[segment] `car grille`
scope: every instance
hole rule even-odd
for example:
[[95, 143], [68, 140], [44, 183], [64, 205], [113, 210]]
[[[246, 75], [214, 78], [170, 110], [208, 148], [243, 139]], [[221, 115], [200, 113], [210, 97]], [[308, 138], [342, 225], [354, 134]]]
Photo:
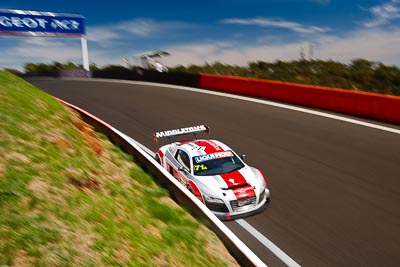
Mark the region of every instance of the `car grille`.
[[230, 204], [234, 212], [238, 212], [243, 210], [247, 210], [252, 207], [256, 205], [256, 196], [251, 196], [253, 197], [245, 198], [237, 200], [230, 201]]

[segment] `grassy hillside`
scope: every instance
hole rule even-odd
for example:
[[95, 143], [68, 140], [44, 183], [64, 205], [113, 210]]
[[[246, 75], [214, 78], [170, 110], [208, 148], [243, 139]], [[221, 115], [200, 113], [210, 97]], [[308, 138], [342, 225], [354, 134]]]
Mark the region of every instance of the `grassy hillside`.
[[72, 112], [48, 95], [13, 75], [0, 71], [0, 266], [108, 266], [112, 265], [135, 266], [233, 266], [237, 264], [214, 234], [171, 200], [167, 191], [154, 183], [152, 178], [136, 165], [133, 158], [112, 145], [103, 135], [94, 132], [90, 126], [82, 122], [77, 114]]

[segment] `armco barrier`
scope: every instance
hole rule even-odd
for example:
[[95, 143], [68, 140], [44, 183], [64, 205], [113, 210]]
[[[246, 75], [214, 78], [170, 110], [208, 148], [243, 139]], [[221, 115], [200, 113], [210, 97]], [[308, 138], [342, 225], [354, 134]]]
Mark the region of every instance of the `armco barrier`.
[[193, 87], [198, 88], [198, 83], [199, 75], [197, 74], [174, 72], [165, 72], [161, 73], [157, 71], [153, 70], [137, 69], [130, 70], [122, 67], [119, 68], [93, 71], [93, 78], [123, 79], [128, 80], [145, 81], [149, 82], [169, 84]]
[[257, 266], [261, 267], [266, 266], [232, 231], [228, 228], [201, 202], [180, 183], [163, 168], [149, 155], [138, 146], [137, 144], [125, 137], [125, 135], [106, 123], [87, 112], [62, 100], [58, 99], [61, 102], [78, 112], [84, 121], [94, 127], [96, 131], [106, 134], [114, 144], [120, 147], [129, 154], [133, 155], [136, 161], [140, 164], [142, 168], [155, 177], [158, 183], [167, 188], [177, 201], [185, 207], [196, 217], [205, 222], [208, 227], [214, 231], [241, 266]]
[[300, 105], [342, 113], [396, 124], [400, 124], [400, 97], [362, 92], [357, 92], [348, 90], [298, 84], [274, 81], [220, 75], [200, 74], [199, 81], [199, 88], [248, 96]]

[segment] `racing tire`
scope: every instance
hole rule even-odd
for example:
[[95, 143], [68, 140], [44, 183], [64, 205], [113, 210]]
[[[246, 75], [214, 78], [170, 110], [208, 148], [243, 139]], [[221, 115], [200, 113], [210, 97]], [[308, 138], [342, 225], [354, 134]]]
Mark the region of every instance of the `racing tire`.
[[159, 156], [157, 155], [159, 154], [156, 154], [155, 159], [161, 166], [161, 161]]
[[186, 187], [190, 192], [190, 193], [194, 194], [192, 187], [189, 185]]

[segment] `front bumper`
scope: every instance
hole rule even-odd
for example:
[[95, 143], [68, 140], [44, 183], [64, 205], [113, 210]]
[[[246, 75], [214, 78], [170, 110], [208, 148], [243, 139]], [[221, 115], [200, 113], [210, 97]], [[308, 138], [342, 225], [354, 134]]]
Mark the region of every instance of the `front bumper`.
[[249, 216], [264, 211], [270, 201], [270, 193], [268, 189], [266, 189], [264, 196], [264, 198], [256, 205], [248, 209], [244, 209], [236, 212], [224, 212], [212, 211], [216, 217], [223, 221], [232, 220]]

